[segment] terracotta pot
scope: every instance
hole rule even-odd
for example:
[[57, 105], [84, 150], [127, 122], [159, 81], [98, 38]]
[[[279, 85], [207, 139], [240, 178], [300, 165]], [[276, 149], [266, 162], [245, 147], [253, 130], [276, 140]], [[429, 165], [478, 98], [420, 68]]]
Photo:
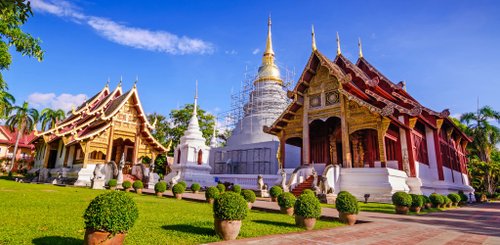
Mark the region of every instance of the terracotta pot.
[[450, 203], [446, 205], [448, 206], [446, 207], [451, 208], [452, 207], [452, 203]]
[[249, 202], [247, 202], [248, 208], [250, 211], [252, 208], [253, 203]]
[[116, 187], [110, 187], [110, 190], [116, 190]]
[[215, 230], [219, 237], [223, 239], [224, 240], [235, 240], [237, 237], [239, 233], [241, 226], [241, 220], [220, 220], [216, 218], [214, 218], [214, 224]]
[[294, 212], [294, 208], [292, 207], [288, 208], [280, 207], [280, 209], [281, 213], [286, 214], [290, 216], [293, 216]]
[[355, 224], [357, 219], [357, 215], [355, 214], [353, 214], [341, 212], [339, 214], [339, 219], [340, 219], [342, 223], [344, 223], [348, 225], [353, 225]]
[[277, 197], [271, 197], [271, 201], [273, 202], [277, 202]]
[[411, 207], [410, 209], [412, 212], [419, 213], [421, 209], [421, 207]]
[[183, 199], [182, 198], [182, 194], [175, 194], [175, 198], [179, 200]]
[[192, 193], [197, 194], [199, 193], [199, 191], [195, 191]]
[[407, 214], [409, 210], [410, 209], [406, 206], [395, 206], [395, 210], [397, 214]]
[[126, 188], [125, 191], [126, 192], [130, 192], [130, 188]]
[[156, 196], [158, 197], [162, 197], [163, 195], [163, 193], [161, 192], [156, 192]]
[[208, 198], [207, 201], [209, 204], [213, 204], [214, 202], [214, 198]]
[[142, 189], [137, 189], [136, 192], [138, 194], [142, 194]]
[[84, 241], [83, 245], [120, 245], [124, 242], [126, 234], [122, 233], [119, 233], [114, 236], [112, 236], [110, 232], [95, 231], [91, 229], [87, 229], [85, 233]]
[[430, 209], [432, 206], [432, 204], [430, 203], [426, 203], [425, 206], [426, 209]]
[[316, 219], [314, 218], [304, 218], [304, 217], [299, 215], [295, 215], [295, 219], [296, 223], [297, 226], [305, 228], [307, 230], [311, 230], [314, 228], [316, 221]]

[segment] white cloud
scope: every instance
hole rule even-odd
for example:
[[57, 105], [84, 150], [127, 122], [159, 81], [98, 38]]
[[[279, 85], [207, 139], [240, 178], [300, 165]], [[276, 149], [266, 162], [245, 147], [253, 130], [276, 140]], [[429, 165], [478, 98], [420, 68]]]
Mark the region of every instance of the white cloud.
[[36, 92], [28, 95], [28, 103], [34, 107], [34, 108], [41, 109], [48, 107], [54, 109], [61, 109], [66, 112], [71, 110], [72, 106], [78, 106], [86, 100], [87, 96], [84, 94], [78, 94], [74, 95], [65, 93], [58, 95], [54, 93], [40, 93]]
[[191, 38], [184, 36], [180, 37], [174, 34], [164, 31], [153, 31], [141, 28], [130, 27], [106, 18], [95, 16], [88, 16], [77, 10], [75, 6], [63, 0], [38, 0], [33, 2], [32, 6], [35, 11], [51, 14], [64, 18], [68, 18], [73, 21], [80, 24], [87, 24], [100, 35], [111, 41], [122, 45], [146, 50], [166, 53], [171, 54], [210, 54], [214, 52], [213, 44], [196, 38]]
[[253, 50], [252, 53], [254, 55], [258, 54], [260, 51], [260, 50], [261, 49], [257, 48]]
[[225, 54], [232, 55], [236, 55], [238, 52], [237, 51], [233, 49], [234, 50], [227, 50], [226, 49]]

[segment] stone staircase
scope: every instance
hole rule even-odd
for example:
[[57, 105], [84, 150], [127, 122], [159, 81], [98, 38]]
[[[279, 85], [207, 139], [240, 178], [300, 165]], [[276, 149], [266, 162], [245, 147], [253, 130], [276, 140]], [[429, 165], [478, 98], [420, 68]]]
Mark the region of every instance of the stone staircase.
[[312, 189], [314, 178], [313, 176], [309, 176], [305, 181], [297, 185], [297, 186], [290, 192], [296, 196], [299, 196], [302, 192], [303, 190], [308, 189]]

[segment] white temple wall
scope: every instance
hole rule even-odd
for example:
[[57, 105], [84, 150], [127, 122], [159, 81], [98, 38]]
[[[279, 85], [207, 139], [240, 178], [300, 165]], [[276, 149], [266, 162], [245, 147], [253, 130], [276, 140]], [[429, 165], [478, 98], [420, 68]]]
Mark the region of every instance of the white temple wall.
[[437, 155], [435, 149], [435, 142], [434, 137], [433, 130], [426, 126], [426, 136], [427, 148], [429, 165], [428, 166], [430, 171], [427, 173], [428, 179], [437, 180], [439, 179], [438, 172], [437, 159]]
[[[69, 147], [68, 163], [67, 165], [68, 167], [72, 167], [73, 165], [74, 160], [74, 156], [75, 146], [73, 145]], [[65, 148], [67, 148], [66, 146]]]
[[64, 163], [64, 159], [66, 151], [66, 147], [64, 147], [64, 143], [60, 140], [58, 145], [58, 149], [56, 161], [55, 168], [58, 168], [63, 167]]
[[447, 167], [443, 166], [444, 182], [447, 183], [454, 183], [453, 180], [452, 174], [453, 176], [453, 174], [451, 169]]
[[290, 145], [286, 144], [288, 145], [285, 145], [285, 168], [292, 168], [294, 169], [300, 166], [301, 152], [301, 147]]

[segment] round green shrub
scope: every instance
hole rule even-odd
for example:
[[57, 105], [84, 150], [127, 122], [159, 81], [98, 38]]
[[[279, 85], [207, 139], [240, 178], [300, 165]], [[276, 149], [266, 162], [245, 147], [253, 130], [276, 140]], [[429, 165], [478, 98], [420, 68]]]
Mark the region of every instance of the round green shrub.
[[190, 188], [193, 192], [198, 191], [202, 188], [201, 187], [199, 183], [193, 183]]
[[215, 199], [213, 207], [214, 217], [221, 220], [242, 220], [246, 218], [249, 209], [248, 208], [247, 201], [240, 195], [233, 192], [227, 192], [222, 194], [219, 198]]
[[461, 200], [461, 198], [459, 194], [453, 193], [451, 193], [446, 196], [454, 203], [459, 203]]
[[159, 182], [155, 184], [154, 188], [155, 192], [160, 193], [162, 193], [166, 191], [167, 187], [167, 186], [166, 182], [162, 181], [159, 181]]
[[292, 193], [288, 192], [284, 192], [280, 194], [277, 199], [278, 203], [278, 205], [282, 208], [289, 208], [294, 207], [295, 203], [297, 199], [296, 198]]
[[254, 191], [250, 190], [243, 190], [241, 193], [241, 195], [247, 202], [254, 203], [256, 199], [256, 195], [255, 195]]
[[125, 189], [128, 189], [132, 187], [132, 183], [129, 181], [127, 180], [122, 183], [122, 187]]
[[462, 202], [466, 203], [468, 200], [468, 196], [462, 192], [463, 193], [459, 193], [460, 198], [461, 202]]
[[424, 206], [428, 203], [432, 203], [431, 202], [428, 196], [424, 195], [420, 195], [421, 198], [423, 202], [423, 206]]
[[187, 188], [187, 185], [185, 181], [181, 181], [177, 183], [180, 184], [184, 186], [184, 189]]
[[447, 205], [451, 204], [452, 202], [450, 198], [447, 197], [449, 196], [443, 195], [442, 196], [444, 200], [444, 204]]
[[444, 200], [444, 199], [441, 195], [434, 193], [432, 193], [429, 197], [430, 200], [433, 205], [436, 206], [441, 205], [445, 203]]
[[102, 231], [109, 232], [113, 234], [124, 233], [132, 228], [139, 215], [138, 208], [132, 198], [123, 192], [107, 192], [109, 193], [102, 194], [93, 199], [85, 211], [83, 216], [86, 229], [92, 229], [98, 231]]
[[316, 196], [315, 192], [310, 189], [304, 189], [301, 194], [305, 194], [309, 195]]
[[108, 186], [111, 187], [116, 187], [117, 185], [117, 180], [115, 179], [110, 179], [108, 182]]
[[299, 196], [299, 197], [296, 201], [294, 207], [294, 214], [297, 215], [301, 216], [305, 218], [319, 218], [321, 215], [321, 206], [319, 200], [315, 196], [308, 194], [303, 194]]
[[184, 193], [185, 189], [185, 186], [183, 184], [179, 183], [178, 183], [174, 185], [172, 189], [172, 192], [175, 194], [180, 194]]
[[340, 213], [358, 214], [359, 212], [359, 204], [357, 200], [353, 195], [348, 192], [342, 192], [344, 193], [339, 193], [337, 197], [335, 202], [336, 208], [338, 211]]
[[214, 187], [216, 186], [211, 186], [210, 188], [209, 186], [205, 192], [205, 195], [206, 199], [213, 198], [211, 199], [216, 199], [218, 198], [220, 194], [218, 188]]
[[139, 180], [135, 180], [137, 181], [134, 181], [133, 185], [132, 185], [135, 190], [142, 189], [143, 187], [143, 182]]
[[222, 193], [220, 194], [224, 193], [226, 188], [224, 184], [220, 183], [218, 184], [216, 185], [218, 186], [216, 186], [219, 191], [219, 193]]
[[238, 194], [242, 193], [241, 192], [241, 186], [239, 185], [233, 185], [232, 187], [232, 191]]
[[399, 206], [403, 206], [410, 207], [412, 204], [412, 197], [408, 194], [405, 192], [400, 191], [395, 193], [392, 196], [392, 201], [394, 205]]
[[410, 194], [410, 196], [412, 200], [411, 207], [422, 207], [424, 205], [424, 201], [422, 197], [420, 195], [414, 194]]
[[271, 196], [271, 197], [275, 198], [279, 196], [282, 192], [283, 194], [283, 189], [279, 186], [273, 186], [272, 188], [271, 186], [270, 192], [269, 192]]

